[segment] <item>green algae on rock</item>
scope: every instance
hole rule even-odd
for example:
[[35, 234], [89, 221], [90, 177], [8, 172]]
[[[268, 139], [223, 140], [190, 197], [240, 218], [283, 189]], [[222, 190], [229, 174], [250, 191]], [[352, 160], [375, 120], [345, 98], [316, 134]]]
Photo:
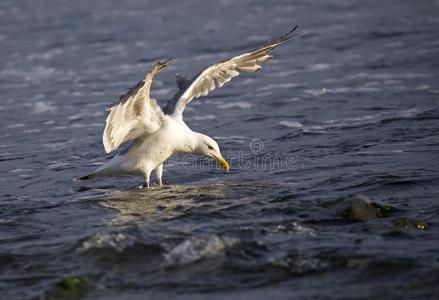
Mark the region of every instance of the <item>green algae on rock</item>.
[[38, 300], [61, 299], [74, 299], [82, 297], [87, 291], [90, 287], [89, 282], [85, 278], [77, 276], [69, 276], [64, 278], [58, 282], [50, 289], [42, 294], [42, 295], [38, 297]]
[[370, 205], [371, 206], [375, 209], [376, 212], [378, 217], [381, 218], [389, 216], [389, 215], [398, 210], [394, 207], [389, 205], [382, 204], [375, 202], [371, 202]]

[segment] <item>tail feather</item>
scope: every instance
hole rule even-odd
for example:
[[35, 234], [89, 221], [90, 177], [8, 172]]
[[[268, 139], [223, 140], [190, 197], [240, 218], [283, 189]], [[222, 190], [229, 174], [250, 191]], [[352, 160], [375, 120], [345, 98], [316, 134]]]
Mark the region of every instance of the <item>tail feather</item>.
[[91, 175], [86, 175], [84, 176], [76, 177], [75, 180], [82, 180], [80, 181], [85, 180], [91, 179]]
[[117, 175], [121, 175], [125, 172], [124, 171], [120, 166], [120, 165], [122, 161], [122, 157], [118, 155], [118, 156], [113, 157], [108, 163], [102, 166], [93, 172], [89, 174], [75, 178], [75, 180], [86, 180], [93, 179], [101, 177], [112, 176]]
[[93, 172], [93, 173], [86, 175], [74, 178], [76, 179], [74, 180], [88, 180], [100, 177], [102, 176], [98, 173], [100, 172]]

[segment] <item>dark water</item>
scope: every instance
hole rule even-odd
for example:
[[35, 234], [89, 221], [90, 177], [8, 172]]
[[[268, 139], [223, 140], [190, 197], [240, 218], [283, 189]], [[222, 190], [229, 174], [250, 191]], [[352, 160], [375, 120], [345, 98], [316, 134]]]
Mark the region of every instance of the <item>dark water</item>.
[[[71, 275], [86, 279], [88, 287], [83, 299], [146, 299], [150, 298], [215, 299], [397, 299], [430, 299], [438, 297], [439, 267], [439, 162], [439, 1], [228, 1], [102, 1], [0, 1], [0, 190], [0, 290], [2, 299], [27, 299], [50, 294], [59, 281]], [[193, 101], [185, 119], [192, 128], [216, 138], [233, 167], [228, 174], [203, 161], [179, 157], [165, 165], [165, 187], [148, 191], [132, 189], [142, 178], [107, 179], [84, 184], [71, 181], [73, 177], [90, 172], [107, 159], [100, 140], [106, 115], [104, 107], [140, 79], [155, 60], [167, 57], [180, 57], [180, 62], [156, 78], [152, 95], [163, 101], [175, 92], [174, 72], [190, 76], [206, 66], [264, 43], [289, 30], [296, 23], [307, 35], [274, 51], [276, 58], [267, 62], [262, 72], [241, 76], [203, 100]], [[387, 217], [358, 222], [336, 214], [329, 204], [353, 193], [360, 193], [377, 202], [395, 207], [399, 210]], [[425, 230], [395, 226], [395, 218], [406, 217], [429, 224]]]

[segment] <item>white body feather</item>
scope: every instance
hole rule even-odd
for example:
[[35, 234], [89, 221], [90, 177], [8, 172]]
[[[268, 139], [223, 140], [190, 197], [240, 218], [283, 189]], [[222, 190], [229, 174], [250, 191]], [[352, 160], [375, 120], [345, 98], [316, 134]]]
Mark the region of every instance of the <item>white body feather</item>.
[[96, 171], [96, 177], [107, 176], [134, 175], [142, 175], [146, 178], [150, 176], [148, 175], [170, 157], [174, 154], [181, 153], [190, 153], [195, 149], [194, 136], [198, 134], [194, 132], [180, 119], [170, 116], [165, 116], [163, 120], [163, 126], [153, 134], [145, 137], [146, 138], [139, 137], [126, 153], [116, 156], [103, 166]]

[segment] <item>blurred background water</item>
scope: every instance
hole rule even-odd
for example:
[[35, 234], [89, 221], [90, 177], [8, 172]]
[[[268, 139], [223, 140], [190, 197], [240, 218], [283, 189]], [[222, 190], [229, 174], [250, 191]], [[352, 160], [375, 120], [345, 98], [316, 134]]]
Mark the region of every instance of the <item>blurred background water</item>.
[[[439, 1], [343, 1], [339, 0], [217, 1], [109, 1], [1, 0], [0, 5], [0, 289], [3, 299], [56, 298], [62, 279], [79, 278], [87, 283], [80, 297], [88, 299], [145, 299], [149, 298], [214, 299], [364, 299], [389, 298], [432, 299], [439, 296], [438, 212], [439, 176], [439, 77]], [[135, 190], [142, 178], [105, 179], [84, 184], [71, 181], [74, 177], [88, 173], [107, 160], [101, 141], [107, 105], [137, 82], [158, 58], [177, 57], [180, 61], [155, 79], [152, 94], [162, 104], [177, 91], [173, 76], [177, 72], [189, 77], [209, 65], [264, 44], [288, 31], [295, 23], [308, 34], [275, 50], [261, 72], [242, 75], [208, 97], [192, 102], [184, 117], [191, 128], [216, 138], [225, 157], [233, 162], [228, 174], [211, 165], [178, 157], [165, 165], [163, 189]], [[357, 217], [352, 211], [339, 213], [341, 206], [372, 201], [398, 209], [391, 214]], [[279, 167], [266, 164], [271, 158], [281, 158]], [[359, 193], [365, 197], [347, 197]]]

